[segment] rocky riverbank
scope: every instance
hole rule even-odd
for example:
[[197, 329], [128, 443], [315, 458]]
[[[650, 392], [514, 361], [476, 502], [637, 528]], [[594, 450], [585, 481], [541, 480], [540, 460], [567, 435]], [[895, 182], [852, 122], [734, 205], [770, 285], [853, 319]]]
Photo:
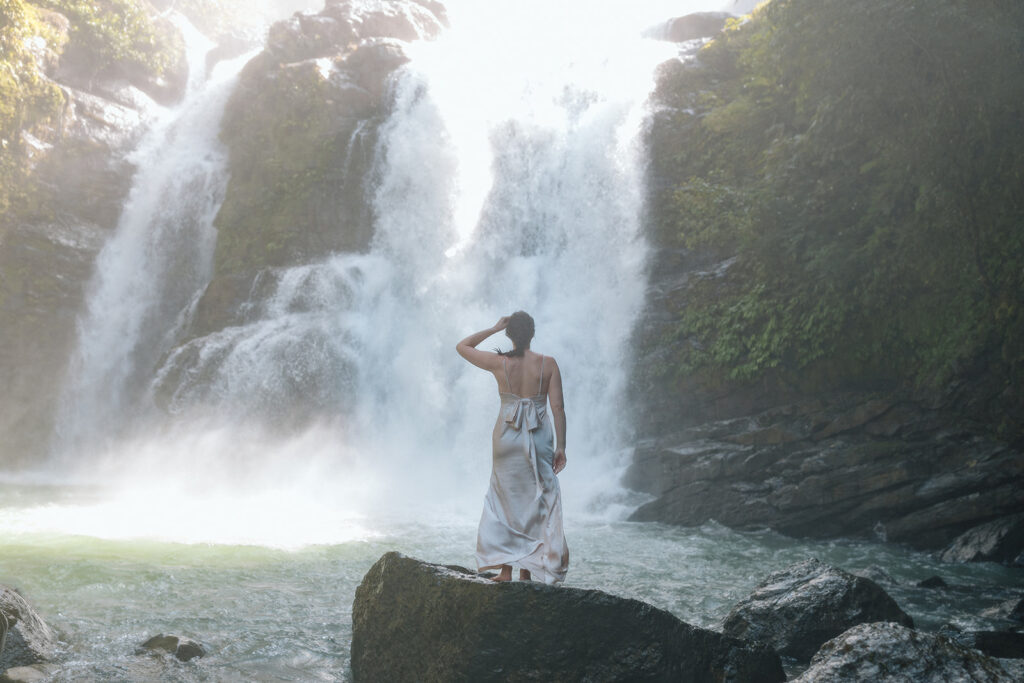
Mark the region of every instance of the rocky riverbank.
[[915, 631], [911, 620], [879, 584], [810, 559], [770, 575], [727, 616], [722, 633], [692, 627], [647, 604], [594, 590], [552, 587], [526, 582], [497, 584], [463, 568], [430, 564], [391, 552], [381, 557], [360, 583], [353, 605], [352, 671], [354, 680], [726, 680], [735, 681], [785, 680], [775, 651], [787, 658], [788, 668], [803, 681], [907, 680], [928, 681], [965, 680], [1001, 682], [1015, 680], [1024, 652], [1016, 632], [1003, 632], [1004, 650], [982, 652], [976, 643], [997, 640], [995, 634], [947, 635]]
[[[709, 422], [641, 443], [624, 482], [657, 497], [634, 512], [633, 519], [696, 526], [710, 519], [735, 528], [772, 528], [790, 535], [820, 538], [845, 536], [889, 540], [927, 549], [951, 548], [944, 557], [950, 561], [993, 560], [1013, 563], [1024, 549], [1017, 512], [1024, 504], [1024, 458], [1018, 450], [977, 433], [940, 412], [881, 395], [847, 394], [783, 405], [751, 416]], [[992, 529], [993, 518], [1005, 520]]]

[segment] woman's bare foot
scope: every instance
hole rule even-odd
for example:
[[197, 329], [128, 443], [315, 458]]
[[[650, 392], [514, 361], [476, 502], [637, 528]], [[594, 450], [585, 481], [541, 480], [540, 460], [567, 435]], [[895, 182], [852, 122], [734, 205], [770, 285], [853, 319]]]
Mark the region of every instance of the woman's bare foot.
[[519, 581], [531, 581], [531, 572], [528, 570], [520, 569], [519, 574]]
[[512, 567], [509, 565], [502, 565], [500, 572], [496, 577], [492, 577], [491, 580], [497, 582], [508, 582], [512, 580]]

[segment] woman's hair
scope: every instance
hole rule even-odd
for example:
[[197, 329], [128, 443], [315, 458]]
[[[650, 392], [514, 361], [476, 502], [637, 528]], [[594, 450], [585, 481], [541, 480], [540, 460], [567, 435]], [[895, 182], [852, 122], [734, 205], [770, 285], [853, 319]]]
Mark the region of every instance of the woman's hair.
[[498, 350], [499, 355], [514, 357], [519, 356], [524, 356], [525, 352], [529, 347], [535, 331], [534, 319], [524, 311], [517, 311], [511, 315], [506, 330], [506, 334], [512, 341], [515, 347], [511, 350], [505, 352]]

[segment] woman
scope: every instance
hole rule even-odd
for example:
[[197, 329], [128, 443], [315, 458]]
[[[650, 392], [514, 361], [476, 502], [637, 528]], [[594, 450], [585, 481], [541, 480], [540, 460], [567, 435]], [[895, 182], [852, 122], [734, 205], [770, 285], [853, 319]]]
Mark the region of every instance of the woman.
[[[500, 569], [495, 581], [511, 581], [513, 564], [518, 566], [520, 581], [536, 577], [547, 583], [560, 583], [564, 578], [568, 564], [568, 551], [562, 527], [560, 488], [556, 475], [566, 466], [565, 445], [566, 422], [560, 373], [554, 358], [533, 352], [529, 347], [534, 334], [534, 321], [527, 313], [521, 311], [501, 318], [495, 326], [468, 336], [457, 344], [457, 352], [471, 363], [493, 374], [497, 382], [501, 400], [501, 408], [493, 433], [492, 473], [478, 532], [476, 559], [479, 570]], [[515, 348], [508, 352], [486, 352], [475, 347], [502, 329], [512, 341]], [[553, 444], [551, 425], [546, 418], [548, 401], [553, 415], [555, 440]]]

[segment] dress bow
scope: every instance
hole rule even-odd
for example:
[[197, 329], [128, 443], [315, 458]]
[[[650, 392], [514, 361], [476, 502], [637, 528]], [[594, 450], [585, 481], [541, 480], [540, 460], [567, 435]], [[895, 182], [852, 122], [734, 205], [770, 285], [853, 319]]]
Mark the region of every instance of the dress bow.
[[513, 409], [505, 421], [515, 429], [521, 431], [525, 425], [527, 431], [534, 431], [540, 426], [540, 420], [536, 406], [533, 400], [528, 398], [521, 398], [515, 402]]
[[[535, 402], [530, 398], [519, 398], [514, 404], [512, 409], [505, 421], [509, 426], [518, 431], [522, 431], [524, 426], [529, 433], [535, 430], [541, 425], [543, 406], [539, 412]], [[540, 476], [535, 445], [531, 434], [527, 434], [525, 440], [527, 447], [527, 455], [534, 475], [535, 485], [535, 500], [541, 498], [543, 494], [543, 487]]]

